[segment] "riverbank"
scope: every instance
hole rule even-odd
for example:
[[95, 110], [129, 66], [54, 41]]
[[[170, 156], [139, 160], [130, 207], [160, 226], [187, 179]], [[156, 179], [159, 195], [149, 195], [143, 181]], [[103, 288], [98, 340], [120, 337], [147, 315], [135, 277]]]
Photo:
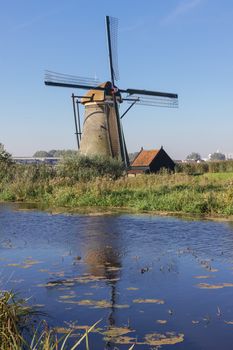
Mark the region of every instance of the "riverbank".
[[71, 177], [53, 176], [50, 174], [47, 176], [37, 176], [32, 179], [29, 175], [18, 177], [12, 181], [2, 181], [0, 185], [0, 201], [6, 201], [35, 202], [46, 207], [56, 208], [61, 207], [72, 210], [79, 209], [85, 210], [89, 208], [100, 208], [96, 211], [101, 211], [101, 207], [104, 211], [111, 211], [114, 209], [127, 210], [135, 212], [151, 212], [164, 215], [195, 215], [204, 216], [210, 218], [227, 218], [233, 216], [233, 173], [208, 173], [200, 175], [189, 175], [181, 173], [170, 174], [162, 173], [163, 174], [137, 176], [133, 178], [124, 176], [114, 179], [110, 177], [98, 177], [85, 181], [84, 179], [76, 180]]

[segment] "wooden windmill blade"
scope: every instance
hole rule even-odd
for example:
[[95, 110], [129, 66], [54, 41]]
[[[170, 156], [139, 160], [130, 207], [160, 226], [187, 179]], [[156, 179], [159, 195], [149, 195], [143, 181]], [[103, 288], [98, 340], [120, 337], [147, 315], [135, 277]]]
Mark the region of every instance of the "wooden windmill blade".
[[178, 95], [173, 93], [163, 92], [154, 91], [139, 89], [135, 89], [129, 88], [125, 90], [121, 89], [118, 90], [121, 92], [126, 93], [129, 95], [135, 95], [150, 96], [163, 97], [167, 98], [178, 99]]
[[89, 90], [92, 89], [101, 90], [105, 90], [104, 88], [97, 86], [101, 83], [96, 79], [90, 78], [77, 76], [73, 75], [60, 73], [46, 70], [45, 73], [44, 81], [45, 85], [61, 87], [73, 88]]

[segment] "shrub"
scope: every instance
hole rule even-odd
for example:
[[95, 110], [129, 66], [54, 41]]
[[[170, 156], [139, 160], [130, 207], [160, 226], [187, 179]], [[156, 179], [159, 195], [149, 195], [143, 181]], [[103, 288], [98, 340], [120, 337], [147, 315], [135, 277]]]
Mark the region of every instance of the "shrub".
[[64, 178], [68, 178], [72, 181], [89, 181], [97, 177], [102, 177], [106, 176], [112, 179], [116, 179], [122, 176], [124, 168], [122, 162], [116, 159], [109, 158], [97, 156], [93, 157], [90, 157], [78, 155], [79, 156], [65, 157], [57, 166], [57, 175]]

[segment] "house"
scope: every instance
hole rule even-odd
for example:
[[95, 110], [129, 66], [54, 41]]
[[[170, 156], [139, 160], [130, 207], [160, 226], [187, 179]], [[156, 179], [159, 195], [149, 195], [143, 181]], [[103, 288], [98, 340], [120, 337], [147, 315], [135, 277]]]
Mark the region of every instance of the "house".
[[129, 175], [135, 175], [145, 173], [155, 173], [161, 170], [162, 169], [166, 169], [170, 171], [174, 171], [175, 165], [174, 161], [170, 158], [163, 148], [162, 146], [160, 149], [156, 150], [145, 150], [142, 148], [141, 150], [134, 159], [131, 164], [130, 170], [128, 172]]

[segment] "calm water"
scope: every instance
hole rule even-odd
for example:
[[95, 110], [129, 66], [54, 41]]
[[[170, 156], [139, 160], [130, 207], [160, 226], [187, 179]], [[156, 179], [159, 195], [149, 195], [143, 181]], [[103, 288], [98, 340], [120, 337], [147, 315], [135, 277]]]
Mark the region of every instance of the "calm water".
[[[156, 343], [149, 344], [150, 339], [154, 340], [158, 338], [154, 333], [160, 334], [165, 340], [170, 337], [174, 340], [184, 340], [173, 345], [162, 345], [162, 349], [231, 349], [233, 341], [233, 227], [231, 223], [222, 223], [203, 221], [193, 221], [142, 215], [112, 215], [100, 216], [53, 214], [36, 210], [25, 210], [15, 205], [0, 205], [0, 240], [1, 288], [18, 290], [24, 296], [31, 296], [31, 303], [40, 305], [49, 315], [48, 321], [50, 325], [68, 328], [75, 326], [93, 325], [100, 318], [99, 331], [90, 335], [90, 349], [129, 349], [130, 343], [136, 339], [138, 343], [134, 349], [145, 349], [156, 348]], [[107, 331], [122, 326], [117, 337], [111, 337]], [[76, 329], [74, 333], [82, 333], [81, 329]]]

